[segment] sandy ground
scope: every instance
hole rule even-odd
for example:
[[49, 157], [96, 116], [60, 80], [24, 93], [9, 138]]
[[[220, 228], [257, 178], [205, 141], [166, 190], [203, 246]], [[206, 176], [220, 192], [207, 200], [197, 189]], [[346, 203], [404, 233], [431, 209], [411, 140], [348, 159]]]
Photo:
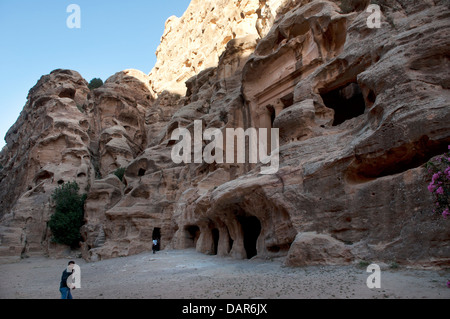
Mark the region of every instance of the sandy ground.
[[[271, 260], [254, 259], [250, 260], [239, 260], [201, 254], [192, 249], [160, 251], [155, 254], [150, 252], [133, 256], [88, 263], [81, 259], [74, 259], [81, 268], [81, 288], [72, 292], [75, 299], [121, 299], [132, 298], [215, 299], [219, 298], [238, 299], [258, 298], [271, 299], [316, 298], [349, 298], [353, 299], [378, 298], [441, 298], [450, 299], [450, 288], [446, 287], [447, 279], [450, 279], [450, 270], [414, 270], [401, 267], [394, 270], [386, 266], [381, 270], [381, 289], [369, 289], [365, 283], [369, 275], [364, 268], [357, 266], [314, 266], [299, 268], [283, 267], [282, 258]], [[17, 262], [0, 264], [0, 298], [20, 298], [59, 299], [59, 281], [69, 259], [55, 259], [40, 257], [30, 257]]]

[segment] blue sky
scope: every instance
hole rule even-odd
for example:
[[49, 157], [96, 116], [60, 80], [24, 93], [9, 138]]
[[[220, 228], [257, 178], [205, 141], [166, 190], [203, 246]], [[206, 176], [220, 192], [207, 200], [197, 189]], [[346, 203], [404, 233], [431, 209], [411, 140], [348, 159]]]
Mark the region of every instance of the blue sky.
[[[89, 82], [93, 77], [99, 77], [104, 81], [116, 72], [130, 68], [138, 69], [146, 73], [150, 72], [156, 61], [155, 53], [164, 29], [165, 22], [169, 16], [174, 15], [180, 17], [188, 7], [190, 0], [107, 0], [0, 0], [0, 111], [0, 148], [5, 145], [4, 137], [9, 128], [13, 125], [25, 104], [29, 89], [33, 87], [42, 75], [49, 74], [53, 69], [62, 68], [76, 70]], [[81, 17], [81, 28], [68, 29], [66, 22], [71, 13], [67, 13], [66, 9], [71, 4], [76, 4], [80, 7]]]

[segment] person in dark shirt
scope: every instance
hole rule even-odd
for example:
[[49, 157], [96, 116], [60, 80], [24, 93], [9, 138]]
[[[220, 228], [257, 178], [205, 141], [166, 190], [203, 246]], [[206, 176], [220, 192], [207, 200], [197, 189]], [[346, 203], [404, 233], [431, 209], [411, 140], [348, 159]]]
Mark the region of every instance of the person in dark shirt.
[[67, 269], [64, 270], [62, 274], [60, 285], [61, 300], [62, 299], [73, 299], [72, 295], [71, 294], [71, 288], [74, 289], [76, 288], [73, 286], [69, 287], [67, 284], [67, 280], [69, 276], [73, 274], [74, 270], [73, 269], [75, 262], [73, 261], [69, 261]]

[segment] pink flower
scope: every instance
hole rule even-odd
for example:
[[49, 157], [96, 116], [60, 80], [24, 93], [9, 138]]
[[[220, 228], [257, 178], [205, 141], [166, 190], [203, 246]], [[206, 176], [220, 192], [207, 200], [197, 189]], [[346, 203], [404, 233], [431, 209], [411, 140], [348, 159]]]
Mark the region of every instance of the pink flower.
[[449, 217], [450, 214], [449, 210], [447, 207], [442, 213], [443, 217], [446, 219], [448, 215]]
[[447, 283], [447, 287], [450, 288], [450, 280], [448, 280]]
[[435, 185], [433, 183], [432, 181], [428, 186], [429, 193], [430, 191], [432, 193], [434, 190], [435, 189]]
[[441, 174], [441, 172], [440, 172], [433, 174], [432, 179], [433, 183], [434, 182], [438, 179]]
[[442, 194], [440, 195], [444, 194], [444, 191], [441, 185], [436, 191], [437, 194]]

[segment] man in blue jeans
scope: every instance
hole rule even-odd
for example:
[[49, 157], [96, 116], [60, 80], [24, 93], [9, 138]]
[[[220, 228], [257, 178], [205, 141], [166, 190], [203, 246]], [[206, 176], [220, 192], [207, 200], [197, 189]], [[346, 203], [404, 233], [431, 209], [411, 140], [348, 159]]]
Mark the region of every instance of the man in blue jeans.
[[73, 269], [75, 262], [73, 261], [69, 261], [67, 269], [64, 270], [62, 274], [60, 285], [61, 299], [73, 299], [70, 289], [72, 288], [75, 289], [75, 288], [72, 284], [70, 288], [67, 284], [67, 280], [69, 276], [73, 274], [74, 270]]

